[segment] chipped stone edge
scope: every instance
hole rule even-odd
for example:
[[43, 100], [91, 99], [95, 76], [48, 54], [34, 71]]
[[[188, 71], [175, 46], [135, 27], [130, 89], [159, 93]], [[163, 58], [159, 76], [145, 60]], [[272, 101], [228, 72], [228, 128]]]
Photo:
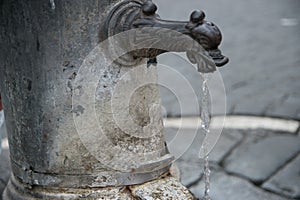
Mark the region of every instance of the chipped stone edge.
[[[170, 174], [165, 177], [148, 182], [144, 183], [144, 184], [128, 186], [133, 196], [139, 199], [158, 199], [157, 197], [162, 200], [173, 199], [181, 199], [192, 200], [196, 200], [196, 198], [187, 187], [186, 187], [175, 177], [174, 177]], [[170, 190], [174, 191], [174, 193], [170, 197], [169, 194]], [[169, 189], [163, 189], [167, 187]]]
[[[268, 117], [253, 116], [239, 115], [232, 115], [228, 116], [216, 116], [212, 117], [211, 126], [212, 129], [223, 129], [221, 128], [246, 130], [251, 129], [264, 129], [276, 131], [280, 131], [294, 133], [298, 130], [300, 125], [299, 121], [294, 120], [290, 119], [284, 119]], [[201, 121], [200, 117], [185, 117], [181, 118], [164, 118], [164, 126], [167, 128], [179, 128], [196, 129], [201, 128]]]

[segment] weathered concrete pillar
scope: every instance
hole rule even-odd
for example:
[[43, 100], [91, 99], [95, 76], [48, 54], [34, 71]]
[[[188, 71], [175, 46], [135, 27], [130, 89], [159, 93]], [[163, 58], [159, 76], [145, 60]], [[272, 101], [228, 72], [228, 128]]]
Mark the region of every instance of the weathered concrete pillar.
[[[107, 37], [134, 28], [139, 28], [148, 23], [155, 28], [171, 29], [181, 34], [188, 35], [189, 39], [203, 37], [203, 31], [211, 26], [203, 20], [205, 16], [194, 16], [189, 24], [182, 22], [177, 23], [162, 21], [156, 18], [154, 6], [150, 2], [142, 7], [142, 1], [133, 1], [91, 0], [57, 1], [53, 0], [29, 1], [17, 1], [5, 0], [1, 2], [0, 53], [1, 66], [0, 77], [1, 94], [4, 106], [13, 174], [4, 194], [4, 199], [80, 199], [110, 198], [135, 199], [124, 186], [138, 184], [157, 179], [168, 172], [172, 159], [165, 146], [163, 138], [163, 130], [158, 87], [155, 83], [157, 76], [155, 66], [146, 66], [147, 58], [152, 58], [161, 53], [168, 51], [186, 51], [189, 47], [193, 51], [194, 43], [190, 46], [172, 45], [166, 49], [151, 46], [150, 50], [143, 44], [138, 52], [135, 41], [127, 45], [109, 42], [99, 46]], [[126, 57], [119, 59], [114, 54], [119, 47], [126, 53], [131, 50], [129, 61]], [[218, 51], [214, 51], [216, 65], [220, 65], [227, 62]], [[207, 50], [216, 50], [221, 38], [216, 42], [208, 43]], [[188, 54], [192, 61], [197, 62], [197, 56], [192, 51]], [[219, 38], [218, 29], [214, 29]], [[216, 35], [208, 35], [209, 39]]]

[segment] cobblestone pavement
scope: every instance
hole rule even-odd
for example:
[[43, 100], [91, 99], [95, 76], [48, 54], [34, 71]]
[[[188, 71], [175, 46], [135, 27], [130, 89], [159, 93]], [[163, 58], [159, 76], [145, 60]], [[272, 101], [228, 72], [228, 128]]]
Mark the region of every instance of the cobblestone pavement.
[[[210, 155], [211, 177], [211, 188], [210, 192], [212, 199], [217, 200], [225, 199], [232, 200], [277, 200], [300, 199], [300, 137], [297, 129], [291, 132], [262, 129], [257, 128], [255, 129], [224, 129], [222, 134], [217, 144]], [[203, 139], [203, 135], [199, 132], [189, 149], [176, 162], [181, 172], [182, 182], [194, 193], [196, 197], [201, 198], [204, 192], [203, 167], [203, 160], [198, 159], [199, 152]], [[176, 129], [172, 128], [168, 128], [166, 132], [170, 139], [176, 133]], [[196, 131], [191, 128], [182, 131], [188, 136]], [[184, 145], [182, 140], [180, 143], [174, 145], [180, 146]]]
[[[247, 1], [233, 0], [214, 0], [210, 1], [198, 0], [188, 0], [184, 1], [176, 0], [154, 0], [158, 5], [160, 16], [164, 19], [188, 20], [192, 10], [197, 9], [203, 9], [206, 13], [207, 19], [216, 23], [220, 28], [223, 34], [223, 41], [221, 48], [225, 54], [230, 58], [230, 63], [220, 70], [225, 85], [227, 100], [227, 112], [230, 114], [248, 114], [285, 117], [291, 118], [300, 119], [300, 56], [300, 11], [300, 1], [292, 0], [251, 0]], [[188, 116], [197, 114], [196, 110], [191, 103], [187, 103], [194, 93], [188, 92], [186, 87], [181, 84], [177, 81], [172, 81], [169, 73], [160, 72], [160, 79], [170, 79], [178, 90], [177, 95], [184, 95], [186, 99], [182, 104], [191, 106], [184, 111], [180, 111], [176, 96], [167, 90], [162, 90], [163, 101], [169, 116], [179, 116], [180, 114]], [[162, 56], [158, 59], [159, 63], [165, 64], [171, 66], [177, 70], [189, 80], [198, 94], [199, 88], [199, 77], [187, 62], [173, 55], [167, 54]], [[213, 106], [217, 108], [220, 103], [218, 95], [213, 101]], [[215, 114], [223, 112], [216, 109]], [[213, 86], [210, 90], [217, 90]]]
[[[266, 119], [261, 118], [260, 121], [265, 123], [260, 123], [256, 126], [252, 125], [253, 129], [233, 129], [226, 125], [216, 146], [210, 154], [211, 178], [211, 199], [218, 200], [226, 199], [231, 200], [277, 200], [300, 199], [300, 140], [299, 121], [282, 120], [282, 124], [290, 127], [284, 127], [279, 131], [274, 130], [274, 125], [270, 130], [265, 125]], [[185, 123], [190, 126], [182, 126], [182, 130], [183, 138], [188, 138], [196, 136], [190, 144], [189, 139], [181, 139], [173, 144], [178, 149], [184, 149], [187, 145], [188, 149], [175, 162], [179, 168], [181, 173], [181, 181], [186, 186], [194, 193], [196, 197], [201, 198], [204, 191], [203, 168], [203, 160], [199, 159], [199, 153], [200, 147], [203, 141], [203, 134], [193, 126], [195, 122], [188, 118], [191, 123]], [[3, 190], [10, 174], [8, 150], [4, 141], [4, 149], [1, 155], [0, 174], [0, 195]], [[169, 123], [165, 131], [167, 141], [173, 140], [174, 137], [178, 137], [176, 125]], [[212, 125], [212, 133], [218, 124], [214, 122]], [[260, 129], [260, 125], [264, 125], [264, 129]], [[278, 125], [281, 122], [275, 121]]]

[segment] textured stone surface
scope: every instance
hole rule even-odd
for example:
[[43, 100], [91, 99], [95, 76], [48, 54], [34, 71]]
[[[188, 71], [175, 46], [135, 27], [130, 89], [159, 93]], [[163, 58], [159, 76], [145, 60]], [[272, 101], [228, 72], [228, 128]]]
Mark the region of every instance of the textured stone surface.
[[[247, 1], [231, 0], [199, 1], [191, 0], [174, 2], [173, 0], [155, 0], [159, 8], [159, 13], [162, 18], [184, 20], [188, 20], [188, 17], [192, 10], [196, 9], [203, 9], [207, 16], [206, 18], [216, 23], [221, 29], [223, 36], [223, 40], [221, 48], [225, 54], [230, 58], [229, 64], [223, 68], [220, 69], [226, 90], [227, 98], [227, 111], [230, 113], [242, 113], [259, 115], [263, 114], [281, 116], [286, 116], [300, 119], [300, 103], [299, 99], [300, 91], [300, 84], [299, 80], [300, 76], [298, 72], [300, 48], [299, 46], [300, 40], [299, 28], [300, 24], [300, 14], [299, 10], [300, 2], [291, 0], [284, 1], [278, 0], [253, 0]], [[168, 64], [180, 72], [190, 81], [194, 88], [199, 87], [199, 79], [195, 73], [191, 73], [190, 66], [179, 59], [167, 54], [159, 58], [160, 63]], [[179, 111], [175, 96], [169, 93], [163, 92], [163, 101], [170, 115], [178, 115]], [[187, 115], [192, 115], [197, 113], [193, 105], [188, 104], [189, 108], [182, 114]], [[281, 22], [289, 19], [297, 22], [290, 26]], [[186, 88], [174, 81], [178, 90], [182, 91], [186, 90]], [[162, 79], [169, 78], [169, 74], [160, 74]], [[219, 99], [212, 105], [216, 108], [219, 104]], [[247, 13], [252, 10], [250, 18]], [[194, 96], [188, 95], [187, 99]], [[233, 4], [236, 9], [232, 9]]]
[[296, 136], [282, 135], [268, 135], [262, 131], [260, 138], [257, 133], [256, 136], [249, 135], [254, 132], [248, 132], [249, 136], [240, 146], [235, 149], [232, 153], [225, 161], [225, 168], [228, 172], [240, 175], [249, 179], [255, 182], [262, 182], [274, 173], [281, 167], [298, 152], [300, 151], [300, 138]]
[[[266, 192], [243, 179], [228, 175], [222, 172], [212, 171], [210, 195], [212, 199], [217, 200], [285, 200], [287, 199], [276, 195]], [[204, 191], [204, 185], [203, 180], [196, 185], [191, 188], [191, 192], [198, 198], [202, 198]]]
[[86, 200], [108, 200], [112, 199], [119, 200], [139, 200], [132, 195], [128, 187], [116, 187], [94, 188], [87, 188], [83, 189], [75, 188], [63, 188], [51, 187], [47, 188], [43, 187], [35, 186], [36, 191], [34, 196], [32, 196], [33, 188], [22, 187], [18, 184], [21, 184], [12, 176], [3, 194], [3, 199], [32, 200], [38, 200], [42, 199], [53, 200], [61, 199], [66, 200], [79, 200], [77, 199]]
[[266, 182], [264, 183], [262, 187], [268, 190], [275, 192], [279, 194], [283, 194], [289, 197], [294, 198], [300, 199], [300, 153], [292, 162], [286, 165], [283, 169], [278, 172], [270, 179]]
[[[110, 187], [106, 188], [103, 188], [81, 195], [78, 197], [73, 199], [83, 199], [90, 200], [97, 199], [104, 200], [108, 199], [125, 200], [140, 200], [134, 197], [133, 197], [130, 191], [127, 187]], [[65, 197], [59, 197], [61, 198], [56, 198], [58, 199], [63, 198]]]
[[180, 172], [180, 179], [183, 184], [183, 185], [188, 186], [191, 184], [192, 184], [200, 179], [203, 173], [203, 161], [198, 158], [199, 157], [194, 157], [190, 155], [186, 154], [188, 155], [185, 155], [176, 161], [177, 166], [178, 165]]
[[195, 199], [188, 189], [183, 186], [176, 178], [171, 177], [167, 177], [161, 179], [149, 182], [141, 185], [133, 186], [132, 185], [131, 189], [133, 196], [137, 197], [144, 200], [165, 200], [176, 199], [193, 200]]
[[180, 177], [181, 173], [180, 175], [180, 170], [177, 165], [178, 164], [173, 163], [170, 168], [169, 171], [171, 176], [179, 180], [181, 179]]

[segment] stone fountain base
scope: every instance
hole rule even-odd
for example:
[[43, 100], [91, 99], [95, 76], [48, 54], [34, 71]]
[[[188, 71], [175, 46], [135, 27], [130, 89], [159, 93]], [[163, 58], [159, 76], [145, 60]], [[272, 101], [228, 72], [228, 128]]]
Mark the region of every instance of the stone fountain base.
[[80, 199], [90, 200], [95, 199], [116, 199], [129, 200], [152, 199], [158, 199], [162, 200], [173, 199], [179, 199], [192, 200], [196, 199], [190, 192], [187, 188], [182, 185], [178, 179], [171, 175], [167, 175], [159, 179], [148, 182], [140, 185], [136, 185], [127, 187], [110, 187], [104, 188], [82, 189], [49, 188], [46, 189], [41, 187], [34, 187], [34, 194], [33, 192], [33, 188], [27, 188], [14, 178], [11, 178], [3, 194], [3, 199], [5, 200], [9, 199], [26, 200], [37, 200], [42, 198], [50, 200], [59, 199], [71, 200]]

